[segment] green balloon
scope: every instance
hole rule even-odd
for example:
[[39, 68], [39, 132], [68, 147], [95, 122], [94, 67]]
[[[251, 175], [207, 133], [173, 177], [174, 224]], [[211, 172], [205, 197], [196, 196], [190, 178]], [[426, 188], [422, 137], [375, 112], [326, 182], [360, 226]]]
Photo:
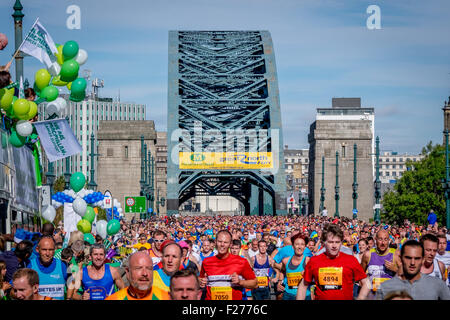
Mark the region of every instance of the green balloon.
[[28, 113], [30, 109], [30, 105], [27, 99], [19, 98], [13, 104], [13, 106], [14, 114], [19, 115], [28, 115]]
[[77, 42], [73, 41], [67, 41], [64, 45], [62, 50], [63, 58], [64, 56], [64, 61], [74, 58], [77, 56], [79, 49]]
[[0, 90], [0, 107], [6, 110], [9, 109], [13, 101], [14, 93], [14, 88], [9, 89], [3, 88], [1, 89]]
[[75, 80], [77, 78], [79, 69], [79, 65], [74, 59], [70, 59], [70, 60], [65, 61], [61, 67], [60, 76], [60, 80], [66, 82], [71, 82]]
[[107, 234], [113, 236], [111, 235], [115, 235], [120, 229], [120, 224], [119, 220], [113, 219], [107, 223]]
[[87, 206], [87, 208], [86, 212], [83, 217], [83, 219], [88, 220], [91, 224], [94, 221], [95, 217], [95, 212], [93, 208], [89, 206]]
[[39, 69], [35, 74], [35, 85], [41, 90], [48, 86], [51, 79], [51, 74], [49, 73], [47, 69]]
[[72, 174], [70, 180], [70, 186], [75, 192], [79, 192], [84, 187], [85, 183], [86, 182], [85, 177], [82, 172], [76, 172]]
[[81, 219], [77, 224], [77, 229], [80, 231], [85, 234], [91, 232], [91, 223], [88, 221], [84, 219]]
[[52, 101], [56, 100], [57, 96], [58, 98], [59, 93], [58, 89], [54, 86], [48, 86], [44, 88], [41, 93], [41, 96], [49, 102]]
[[86, 94], [84, 90], [83, 92], [79, 94], [75, 94], [71, 93], [69, 97], [69, 100], [76, 102], [79, 102], [85, 99]]
[[85, 90], [86, 90], [87, 84], [86, 80], [83, 78], [78, 78], [72, 82], [71, 89], [71, 94], [75, 95], [73, 96], [77, 96], [83, 94], [84, 94]]
[[22, 147], [25, 143], [26, 139], [26, 137], [23, 137], [17, 134], [18, 133], [14, 130], [13, 130], [9, 138], [9, 140], [10, 144], [17, 148], [18, 148]]
[[87, 242], [92, 245], [93, 244], [95, 243], [95, 239], [93, 235], [90, 233], [85, 233], [84, 236], [84, 241]]

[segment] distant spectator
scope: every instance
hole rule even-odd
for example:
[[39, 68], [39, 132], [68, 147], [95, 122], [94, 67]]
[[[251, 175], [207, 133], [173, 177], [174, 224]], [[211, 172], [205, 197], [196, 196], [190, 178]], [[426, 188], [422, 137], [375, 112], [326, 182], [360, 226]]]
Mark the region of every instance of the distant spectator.
[[5, 281], [10, 282], [14, 273], [17, 269], [26, 267], [30, 258], [33, 246], [32, 242], [28, 240], [24, 240], [18, 243], [14, 251], [7, 251], [0, 255], [0, 261], [5, 261], [7, 270], [5, 277]]

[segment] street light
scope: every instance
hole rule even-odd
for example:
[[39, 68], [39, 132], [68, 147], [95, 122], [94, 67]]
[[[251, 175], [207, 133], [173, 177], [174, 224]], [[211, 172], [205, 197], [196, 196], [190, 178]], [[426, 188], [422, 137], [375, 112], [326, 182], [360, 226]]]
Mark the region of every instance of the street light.
[[353, 195], [352, 193], [353, 203], [353, 219], [356, 219], [357, 217], [357, 201], [358, 195], [357, 191], [358, 187], [357, 178], [357, 146], [355, 142], [354, 147], [354, 173], [353, 171], [354, 177], [354, 181], [352, 185], [353, 189]]
[[322, 185], [320, 190], [321, 194], [320, 199], [320, 210], [319, 214], [322, 213], [323, 209], [324, 209], [325, 193], [326, 190], [324, 186], [324, 166], [325, 158], [326, 157], [322, 156], [322, 182], [321, 180]]
[[335, 212], [334, 216], [337, 217], [339, 217], [339, 178], [339, 174], [338, 170], [339, 166], [339, 160], [338, 162], [339, 156], [339, 154], [336, 150], [336, 177], [335, 196], [335, 203], [336, 203], [335, 207]]
[[141, 173], [140, 186], [141, 190], [140, 192], [140, 196], [144, 196], [145, 181], [144, 174], [144, 135], [141, 135]]
[[375, 207], [374, 220], [376, 224], [380, 224], [380, 204], [381, 192], [380, 194], [381, 186], [381, 182], [379, 178], [379, 138], [377, 135], [376, 142], [376, 154], [375, 152], [376, 158], [376, 179], [374, 185], [375, 190], [374, 194], [375, 198]]
[[449, 133], [447, 129], [444, 131], [445, 139], [445, 161], [446, 165], [445, 170], [445, 180], [443, 180], [442, 186], [444, 191], [444, 195], [446, 202], [446, 225], [448, 230], [450, 227], [450, 175], [449, 154], [448, 150], [449, 144]]
[[93, 131], [91, 134], [91, 144], [90, 161], [91, 159], [90, 179], [88, 185], [89, 189], [95, 191], [96, 191], [97, 187], [97, 185], [95, 182], [94, 177], [95, 171], [94, 166], [95, 156], [98, 156], [98, 154], [94, 152], [95, 146], [95, 139]]

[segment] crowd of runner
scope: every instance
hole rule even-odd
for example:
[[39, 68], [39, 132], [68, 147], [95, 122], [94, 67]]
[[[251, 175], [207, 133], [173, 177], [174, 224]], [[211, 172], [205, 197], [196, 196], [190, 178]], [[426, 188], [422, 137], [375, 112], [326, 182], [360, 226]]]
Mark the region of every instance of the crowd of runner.
[[[437, 224], [417, 225], [406, 220], [402, 225], [374, 224], [344, 217], [310, 216], [183, 216], [155, 217], [145, 220], [121, 221], [121, 231], [114, 236], [103, 239], [97, 235], [94, 243], [85, 242], [82, 232], [76, 231], [66, 234], [62, 225], [44, 224], [41, 233], [34, 233], [30, 239], [24, 239], [19, 230], [13, 235], [0, 235], [0, 298], [4, 300], [171, 300], [309, 300], [372, 299], [380, 300], [399, 299], [429, 300], [450, 299], [448, 272], [450, 261], [450, 238], [447, 229]], [[12, 251], [5, 251], [8, 241], [13, 245]]]

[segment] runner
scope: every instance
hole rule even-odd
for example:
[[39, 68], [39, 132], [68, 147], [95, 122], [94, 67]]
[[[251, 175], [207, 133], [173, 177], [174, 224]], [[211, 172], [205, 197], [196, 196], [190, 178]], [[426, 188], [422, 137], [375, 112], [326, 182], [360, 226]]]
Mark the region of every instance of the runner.
[[14, 295], [15, 299], [22, 300], [53, 300], [53, 298], [47, 296], [43, 296], [39, 294], [39, 275], [35, 270], [27, 268], [19, 269], [14, 273], [12, 283], [13, 281], [13, 287]]
[[139, 242], [133, 245], [133, 248], [137, 250], [138, 251], [142, 249], [140, 248], [146, 248], [144, 249], [148, 250], [152, 247], [151, 246], [147, 241], [147, 237], [144, 232], [139, 235]]
[[197, 261], [191, 254], [192, 250], [192, 241], [188, 240], [184, 241], [182, 241], [178, 242], [178, 243], [182, 249], [182, 255], [180, 268], [183, 269], [191, 269], [197, 274], [199, 273], [199, 269]]
[[315, 296], [315, 300], [353, 300], [353, 287], [354, 283], [360, 281], [361, 289], [357, 299], [364, 299], [370, 290], [367, 281], [367, 276], [354, 256], [343, 253], [340, 251], [342, 244], [343, 234], [340, 228], [334, 224], [330, 224], [322, 235], [323, 241], [326, 251], [322, 254], [312, 257], [308, 264], [306, 265], [303, 279], [300, 283], [297, 294], [297, 300], [305, 300], [307, 288], [314, 281], [316, 285]]
[[247, 260], [238, 256], [229, 253], [232, 237], [229, 231], [225, 230], [218, 231], [216, 243], [218, 254], [203, 261], [200, 274], [200, 281], [201, 287], [207, 287], [206, 300], [242, 300], [242, 287], [249, 289], [253, 289], [257, 287], [257, 281], [254, 273]]
[[426, 234], [421, 237], [420, 241], [424, 248], [425, 258], [420, 271], [422, 274], [426, 274], [444, 280], [445, 272], [445, 266], [443, 262], [438, 260], [436, 256], [438, 250], [439, 240], [435, 235], [431, 234]]
[[445, 267], [444, 280], [445, 278], [448, 286], [449, 284], [449, 280], [448, 273], [450, 265], [450, 251], [446, 251], [447, 245], [447, 238], [445, 233], [439, 233], [438, 236], [439, 243], [438, 247], [438, 251], [436, 257], [438, 260], [444, 263]]
[[105, 300], [158, 300], [154, 292], [158, 290], [152, 288], [153, 278], [153, 263], [151, 257], [145, 252], [139, 251], [130, 255], [128, 262], [128, 266], [125, 268], [128, 281], [130, 285], [107, 297]]
[[153, 263], [153, 267], [154, 267], [160, 262], [162, 257], [161, 248], [162, 243], [167, 239], [167, 236], [165, 232], [160, 230], [156, 230], [153, 234], [153, 243], [148, 251], [149, 254], [152, 259]]
[[188, 269], [178, 271], [171, 277], [170, 284], [170, 295], [172, 300], [200, 300], [202, 293], [200, 286], [199, 280], [196, 274], [192, 269]]
[[371, 292], [368, 297], [371, 299], [375, 299], [376, 291], [381, 283], [392, 278], [398, 270], [399, 268], [398, 264], [399, 258], [395, 258], [396, 254], [396, 250], [392, 248], [389, 248], [389, 233], [384, 229], [380, 229], [376, 235], [376, 247], [366, 251], [361, 260], [361, 265], [364, 271], [367, 272], [371, 286]]
[[80, 271], [79, 277], [81, 280], [81, 284], [84, 292], [82, 296], [82, 300], [103, 300], [108, 296], [115, 292], [114, 284], [120, 290], [125, 287], [124, 283], [117, 269], [105, 263], [105, 258], [106, 250], [103, 244], [93, 244], [90, 249], [90, 254], [92, 265], [85, 266]]
[[251, 242], [251, 244], [248, 249], [247, 251], [249, 258], [253, 258], [255, 256], [259, 253], [258, 250], [259, 245], [258, 240], [257, 241], [255, 237]]
[[214, 253], [211, 241], [208, 239], [207, 239], [203, 241], [201, 248], [200, 254], [200, 259], [199, 263], [201, 267], [201, 265], [205, 259], [206, 258], [208, 258], [214, 256]]
[[424, 248], [422, 244], [415, 240], [408, 240], [403, 245], [401, 249], [402, 274], [400, 274], [382, 283], [377, 293], [377, 300], [383, 300], [390, 293], [396, 291], [405, 291], [415, 300], [450, 300], [450, 290], [443, 281], [438, 278], [427, 275], [420, 272], [424, 259]]
[[[299, 233], [292, 237], [294, 251], [294, 255], [290, 257], [283, 258], [282, 263], [282, 270], [285, 275], [284, 279], [282, 280], [284, 289], [283, 298], [282, 300], [296, 300], [297, 292], [299, 283], [302, 281], [304, 268], [311, 258], [303, 254], [307, 245], [306, 244], [309, 240], [308, 238]], [[306, 292], [306, 300], [311, 300], [311, 293], [309, 287]]]
[[47, 296], [59, 300], [64, 300], [64, 291], [67, 278], [67, 269], [62, 261], [53, 257], [55, 250], [55, 244], [54, 239], [50, 236], [43, 236], [39, 242], [37, 248], [39, 256], [36, 258], [31, 260], [27, 267], [36, 271], [39, 277], [39, 295]]
[[258, 241], [258, 252], [255, 256], [251, 258], [251, 266], [253, 266], [253, 269], [257, 278], [258, 287], [252, 290], [252, 297], [256, 300], [270, 300], [270, 285], [269, 287], [271, 277], [274, 272], [272, 268], [274, 262], [272, 258], [266, 253], [267, 247], [267, 243], [263, 240]]
[[170, 300], [170, 278], [176, 271], [180, 270], [181, 264], [182, 253], [182, 249], [179, 244], [178, 244], [172, 240], [166, 240], [166, 242], [162, 244], [162, 254], [161, 267], [154, 270], [153, 273], [153, 286], [154, 290], [159, 289], [155, 293], [157, 300]]

